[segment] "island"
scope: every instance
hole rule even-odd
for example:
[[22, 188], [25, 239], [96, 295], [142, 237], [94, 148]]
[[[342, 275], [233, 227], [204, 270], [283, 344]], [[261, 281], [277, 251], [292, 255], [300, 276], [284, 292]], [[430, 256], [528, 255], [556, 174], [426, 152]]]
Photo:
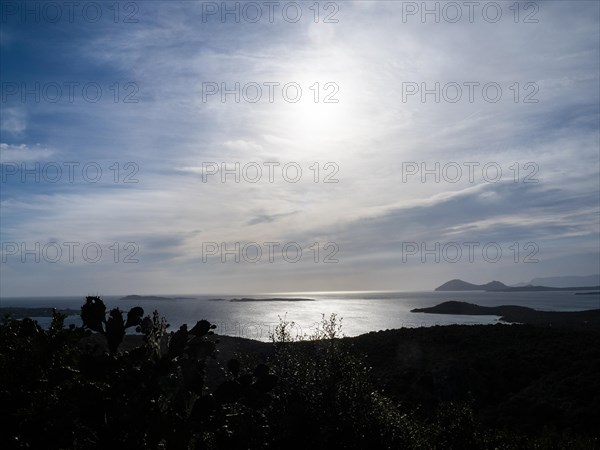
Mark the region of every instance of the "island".
[[541, 311], [526, 307], [514, 305], [506, 305], [494, 307], [487, 307], [460, 301], [447, 301], [432, 307], [422, 308], [417, 308], [410, 311], [414, 313], [446, 314], [459, 315], [489, 315], [500, 316], [500, 321], [510, 323], [518, 323], [536, 325], [583, 326], [584, 327], [600, 327], [600, 309], [596, 309], [581, 311]]
[[600, 287], [600, 286], [588, 286], [566, 287], [556, 287], [528, 285], [522, 286], [508, 286], [501, 282], [495, 281], [480, 285], [469, 283], [459, 279], [455, 279], [447, 282], [436, 288], [435, 291], [475, 291], [498, 292], [520, 292], [551, 291], [597, 291]]
[[195, 297], [169, 297], [149, 295], [126, 295], [128, 296], [121, 297], [120, 300], [130, 300], [134, 301], [145, 300], [179, 300], [192, 299]]
[[469, 283], [459, 279], [455, 279], [447, 282], [436, 288], [435, 291], [489, 291], [500, 290], [508, 288], [508, 286], [498, 281], [493, 281], [486, 284], [480, 285]]

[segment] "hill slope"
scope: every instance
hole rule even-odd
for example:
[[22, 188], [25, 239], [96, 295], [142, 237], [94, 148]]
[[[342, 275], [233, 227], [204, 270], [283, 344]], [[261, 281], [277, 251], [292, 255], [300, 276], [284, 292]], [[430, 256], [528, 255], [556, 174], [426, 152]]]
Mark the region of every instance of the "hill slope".
[[459, 279], [454, 279], [443, 284], [435, 289], [435, 291], [488, 291], [499, 290], [509, 288], [506, 285], [498, 281], [493, 281], [486, 284], [480, 285], [469, 283]]

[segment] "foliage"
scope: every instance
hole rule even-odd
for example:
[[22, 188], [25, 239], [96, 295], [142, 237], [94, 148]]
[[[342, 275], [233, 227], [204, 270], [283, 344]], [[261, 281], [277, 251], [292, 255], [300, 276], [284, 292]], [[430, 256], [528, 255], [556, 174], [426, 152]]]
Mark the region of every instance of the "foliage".
[[532, 436], [486, 427], [476, 418], [473, 400], [457, 401], [442, 401], [428, 414], [423, 415], [421, 411], [393, 401], [374, 386], [371, 368], [367, 366], [366, 358], [341, 335], [341, 322], [335, 314], [326, 319], [324, 315], [319, 328], [310, 336], [303, 336], [295, 342], [291, 335], [296, 325], [282, 318], [272, 337], [275, 347], [275, 355], [271, 363], [280, 383], [275, 389], [269, 419], [274, 429], [274, 440], [278, 448], [345, 449], [496, 449], [500, 450], [519, 449], [557, 449], [561, 448], [588, 449], [597, 448], [598, 440], [568, 433], [542, 432]]
[[[190, 331], [185, 324], [175, 333], [166, 333], [168, 325], [157, 313], [144, 317], [143, 308], [132, 308], [124, 321], [122, 312], [116, 308], [106, 313], [106, 307], [99, 297], [88, 297], [81, 311], [83, 327], [64, 328], [64, 316], [55, 312], [51, 327], [46, 332], [32, 319], [13, 320], [8, 317], [0, 327], [0, 405], [3, 425], [2, 448], [67, 448], [88, 449], [121, 448], [216, 449], [257, 448], [265, 442], [266, 426], [261, 410], [270, 402], [268, 393], [275, 385], [276, 379], [265, 365], [260, 365], [251, 373], [243, 372], [234, 359], [229, 362], [231, 378], [218, 386], [213, 394], [204, 385], [207, 359], [216, 356], [216, 343], [212, 336], [215, 326], [204, 320], [199, 321]], [[118, 352], [127, 328], [135, 326], [144, 336], [143, 345], [126, 352]], [[103, 335], [104, 344], [96, 338]]]
[[406, 414], [401, 414], [395, 406], [374, 388], [369, 379], [369, 369], [362, 358], [356, 356], [341, 339], [341, 322], [334, 313], [328, 318], [323, 317], [320, 325], [313, 335], [301, 337], [301, 342], [292, 343], [291, 331], [295, 324], [281, 319], [272, 336], [276, 350], [272, 365], [280, 381], [274, 392], [277, 400], [271, 410], [271, 416], [277, 425], [275, 434], [279, 448], [337, 448], [341, 449], [388, 448], [402, 448], [406, 446], [417, 425]]

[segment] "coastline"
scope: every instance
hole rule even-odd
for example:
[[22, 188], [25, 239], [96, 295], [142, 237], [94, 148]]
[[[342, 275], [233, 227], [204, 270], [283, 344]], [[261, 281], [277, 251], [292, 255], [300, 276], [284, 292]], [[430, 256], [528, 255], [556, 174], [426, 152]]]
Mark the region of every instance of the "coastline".
[[411, 310], [412, 313], [417, 313], [451, 315], [466, 315], [470, 316], [487, 315], [494, 315], [498, 316], [500, 321], [508, 323], [515, 323], [532, 325], [589, 328], [600, 329], [600, 309], [595, 309], [580, 311], [541, 311], [526, 307], [515, 305], [503, 305], [495, 307], [487, 307], [466, 302], [454, 301], [447, 301], [432, 307], [418, 308]]

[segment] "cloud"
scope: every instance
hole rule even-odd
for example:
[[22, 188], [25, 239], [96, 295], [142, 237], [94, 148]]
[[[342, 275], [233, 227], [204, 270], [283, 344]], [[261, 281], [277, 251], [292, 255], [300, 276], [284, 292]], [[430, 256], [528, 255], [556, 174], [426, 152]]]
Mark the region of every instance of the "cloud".
[[296, 214], [299, 212], [295, 211], [294, 212], [278, 214], [261, 214], [256, 216], [247, 222], [248, 225], [255, 225], [274, 222], [282, 218], [291, 216]]
[[0, 163], [16, 163], [36, 161], [37, 162], [46, 160], [47, 161], [55, 152], [38, 144], [34, 147], [30, 147], [26, 144], [12, 145], [4, 143], [0, 143]]
[[[136, 284], [161, 287], [155, 280], [177, 280], [168, 285], [191, 291], [213, 281], [232, 278], [228, 284], [243, 292], [248, 285], [269, 291], [275, 272], [281, 285], [335, 287], [374, 289], [415, 285], [433, 271], [441, 277], [459, 269], [406, 267], [398, 262], [398, 247], [404, 241], [480, 240], [538, 242], [555, 261], [569, 260], [577, 270], [590, 260], [583, 248], [597, 248], [599, 79], [597, 2], [541, 2], [538, 24], [515, 23], [508, 8], [500, 23], [488, 23], [479, 13], [473, 23], [422, 22], [418, 15], [403, 23], [401, 2], [340, 2], [339, 24], [315, 23], [310, 15], [296, 24], [277, 18], [274, 23], [202, 22], [200, 3], [143, 2], [137, 24], [70, 24], [58, 35], [48, 27], [2, 27], [3, 74], [33, 82], [96, 82], [105, 94], [100, 102], [48, 102], [2, 105], [2, 162], [41, 161], [60, 156], [62, 161], [98, 162], [106, 175], [102, 183], [7, 183], [2, 192], [3, 238], [14, 240], [67, 239], [137, 242], [146, 258], [133, 268]], [[327, 269], [297, 265], [242, 267], [192, 265], [205, 242], [285, 241], [338, 243], [342, 262]], [[216, 174], [203, 183], [203, 163], [262, 163], [299, 164], [304, 174], [298, 183], [286, 182], [277, 171], [275, 180], [225, 182]], [[203, 81], [234, 87], [236, 83], [293, 82], [303, 86], [302, 100], [296, 103], [284, 101], [279, 90], [271, 103], [266, 92], [257, 104], [216, 95], [203, 102]], [[472, 103], [464, 90], [461, 102], [434, 101], [435, 95], [403, 97], [403, 82], [432, 85], [470, 82], [500, 84], [503, 97], [496, 103], [484, 100], [479, 89]], [[403, 179], [406, 162], [432, 168], [450, 163], [478, 163], [472, 182], [465, 172], [456, 183], [418, 175]], [[122, 89], [127, 81], [136, 84], [138, 104], [113, 100], [115, 82]], [[120, 182], [126, 162], [138, 164], [137, 185], [111, 181], [118, 162]], [[481, 168], [489, 162], [503, 169], [499, 183], [486, 182]], [[336, 103], [324, 104], [327, 82], [337, 84]], [[48, 271], [39, 266], [21, 270], [29, 280]], [[482, 277], [499, 267], [461, 268]], [[522, 102], [534, 86], [536, 103]], [[19, 292], [23, 282], [15, 278], [9, 290]], [[555, 270], [556, 264], [534, 266], [536, 271]], [[533, 166], [537, 183], [524, 183]], [[115, 267], [102, 271], [102, 277], [117, 276]], [[337, 183], [324, 183], [334, 167]], [[91, 266], [81, 279], [94, 280]], [[524, 275], [507, 269], [517, 283]], [[5, 35], [11, 36], [10, 53], [6, 52]]]
[[21, 136], [27, 127], [26, 120], [26, 114], [22, 108], [8, 107], [3, 107], [2, 114], [0, 120], [0, 129], [4, 132], [17, 136]]

